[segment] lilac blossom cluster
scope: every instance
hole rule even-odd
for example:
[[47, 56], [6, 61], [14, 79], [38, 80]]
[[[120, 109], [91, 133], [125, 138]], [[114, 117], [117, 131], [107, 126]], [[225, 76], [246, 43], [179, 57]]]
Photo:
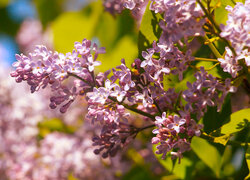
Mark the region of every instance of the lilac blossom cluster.
[[[63, 81], [67, 79], [71, 73], [77, 74], [78, 77], [82, 78], [90, 84], [94, 82], [93, 76], [94, 74], [94, 67], [100, 65], [100, 61], [96, 61], [98, 54], [106, 52], [103, 48], [98, 49], [95, 43], [92, 46], [91, 41], [84, 39], [82, 43], [76, 42], [75, 44], [75, 48], [72, 53], [67, 53], [66, 55], [56, 52], [49, 51], [45, 46], [37, 46], [33, 53], [29, 53], [28, 57], [24, 55], [16, 55], [17, 62], [12, 65], [17, 69], [11, 73], [11, 76], [16, 78], [16, 82], [28, 81], [27, 82], [30, 86], [30, 88], [32, 93], [39, 90], [40, 88], [44, 88], [50, 84], [51, 90], [54, 94], [50, 99], [50, 107], [55, 108], [66, 101], [66, 103], [61, 106], [60, 111], [65, 112], [79, 94], [84, 94], [86, 89], [87, 91], [90, 86], [83, 82], [75, 81], [73, 87], [68, 87], [63, 84]], [[90, 53], [94, 52], [94, 54]]]
[[120, 13], [125, 9], [127, 9], [131, 10], [133, 16], [137, 19], [141, 19], [143, 13], [148, 2], [148, 0], [104, 0], [103, 4], [105, 8], [105, 10], [111, 13], [111, 14], [115, 14]]
[[[94, 179], [101, 179], [112, 180], [117, 179], [114, 174], [118, 171], [120, 172], [126, 170], [128, 166], [126, 162], [121, 162], [119, 157], [105, 160], [107, 168], [103, 168], [103, 160], [99, 157], [93, 154], [94, 149], [91, 145], [91, 135], [95, 132], [97, 128], [92, 128], [89, 123], [81, 123], [79, 128], [79, 117], [81, 118], [84, 109], [80, 101], [76, 101], [73, 108], [68, 110], [66, 115], [71, 117], [69, 122], [69, 117], [63, 116], [47, 109], [47, 104], [44, 100], [48, 98], [48, 91], [43, 91], [39, 94], [30, 94], [28, 87], [23, 84], [17, 84], [6, 74], [10, 73], [0, 65], [0, 123], [0, 179], [23, 180], [35, 180], [39, 179], [44, 180], [66, 180], [71, 175], [76, 178], [89, 180]], [[39, 130], [38, 124], [42, 122], [46, 118], [55, 118], [53, 117], [61, 118], [63, 122], [73, 125], [77, 130], [71, 134], [60, 132], [51, 132], [42, 139], [38, 140]], [[72, 119], [77, 122], [72, 122]]]
[[226, 49], [226, 53], [224, 57], [217, 60], [219, 60], [224, 71], [230, 73], [234, 79], [237, 75], [237, 72], [241, 70], [242, 68], [239, 64], [239, 60], [244, 59], [245, 62], [247, 66], [250, 66], [250, 50], [249, 52], [250, 44], [250, 25], [249, 27], [250, 21], [250, 0], [245, 0], [245, 4], [238, 2], [236, 4], [233, 9], [230, 5], [225, 8], [229, 11], [228, 18], [226, 25], [221, 25], [222, 33], [221, 31], [220, 35], [225, 38], [229, 41], [231, 42], [232, 46], [235, 50], [235, 55], [227, 46]]
[[[101, 135], [93, 137], [93, 145], [98, 146], [94, 151], [95, 154], [101, 154], [105, 158], [109, 156], [113, 156], [137, 135], [138, 132], [144, 128], [138, 128], [134, 126], [129, 122], [130, 116], [126, 109], [136, 112], [146, 117], [146, 122], [150, 119], [154, 122], [159, 129], [153, 132], [158, 136], [151, 141], [155, 144], [161, 142], [161, 145], [157, 146], [158, 153], [162, 153], [164, 158], [167, 152], [172, 151], [172, 157], [181, 157], [183, 152], [189, 150], [190, 141], [194, 135], [198, 136], [202, 125], [197, 125], [195, 121], [188, 118], [190, 114], [196, 114], [199, 120], [208, 105], [213, 106], [217, 103], [222, 103], [227, 93], [233, 91], [228, 79], [225, 84], [221, 83], [211, 75], [208, 75], [202, 67], [200, 72], [195, 74], [197, 81], [192, 84], [188, 82], [187, 85], [189, 89], [183, 92], [183, 98], [188, 102], [185, 106], [181, 104], [179, 98], [182, 93], [170, 88], [164, 91], [163, 82], [163, 77], [169, 74], [177, 75], [182, 81], [183, 74], [194, 59], [191, 55], [190, 49], [184, 53], [172, 44], [168, 45], [154, 42], [152, 47], [142, 52], [143, 61], [136, 59], [132, 65], [132, 71], [127, 67], [123, 58], [121, 65], [112, 69], [112, 76], [107, 78], [111, 71], [94, 75], [94, 67], [100, 64], [97, 60], [98, 54], [104, 52], [103, 48], [98, 49], [96, 45], [91, 46], [91, 41], [84, 39], [82, 43], [75, 43], [75, 50], [71, 53], [65, 55], [55, 52], [48, 51], [45, 46], [38, 46], [36, 50], [28, 56], [22, 55], [16, 55], [18, 62], [14, 63], [16, 70], [10, 74], [16, 78], [16, 82], [27, 81], [33, 92], [50, 85], [53, 95], [50, 99], [50, 107], [53, 109], [65, 101], [68, 101], [60, 109], [61, 112], [65, 112], [79, 94], [81, 96], [86, 95], [86, 99], [88, 103], [88, 110], [86, 118], [94, 124], [98, 124], [102, 126]], [[66, 86], [64, 82], [70, 76], [77, 79], [72, 83], [70, 88]], [[168, 114], [168, 120], [160, 120], [157, 114], [163, 112], [162, 119]], [[185, 138], [180, 138], [179, 133], [185, 134]], [[179, 118], [178, 114], [184, 114], [182, 118]], [[164, 142], [168, 147], [163, 148]], [[153, 127], [152, 124], [147, 127]], [[90, 54], [93, 50], [94, 54]]]
[[168, 45], [174, 42], [175, 43], [182, 39], [183, 37], [186, 42], [187, 42], [187, 38], [190, 36], [202, 36], [205, 34], [202, 28], [205, 22], [205, 19], [203, 19], [203, 12], [201, 8], [196, 4], [196, 0], [177, 0], [179, 1], [173, 0], [152, 0], [150, 7], [150, 10], [152, 10], [156, 13], [164, 14], [163, 15], [163, 20], [160, 20], [159, 25], [163, 31], [161, 36], [160, 38], [160, 42], [164, 42], [163, 43]]
[[[155, 144], [160, 144], [156, 146], [157, 149], [156, 154], [162, 154], [162, 158], [165, 159], [167, 154], [167, 152], [171, 152], [172, 159], [178, 158], [180, 164], [180, 159], [184, 156], [181, 154], [191, 149], [190, 146], [190, 142], [192, 137], [195, 136], [200, 136], [203, 125], [201, 124], [197, 124], [195, 120], [191, 119], [189, 115], [187, 115], [184, 117], [180, 117], [177, 115], [172, 115], [166, 116], [166, 112], [162, 112], [162, 117], [158, 116], [157, 115], [155, 119], [156, 119], [155, 123], [158, 129], [154, 129], [153, 132], [157, 136], [153, 138], [152, 139], [152, 143]], [[174, 149], [176, 151], [171, 151]]]
[[197, 119], [199, 119], [204, 116], [204, 112], [208, 111], [207, 110], [207, 106], [217, 106], [218, 111], [220, 111], [225, 98], [228, 93], [230, 92], [232, 93], [236, 91], [236, 87], [232, 86], [231, 85], [231, 81], [229, 78], [225, 79], [225, 82], [221, 82], [210, 74], [209, 74], [205, 71], [203, 67], [201, 67], [199, 72], [198, 72], [194, 75], [196, 79], [196, 81], [192, 84], [188, 81], [187, 84], [188, 89], [184, 91], [182, 96], [187, 103], [184, 108], [186, 112], [189, 112], [197, 115]]

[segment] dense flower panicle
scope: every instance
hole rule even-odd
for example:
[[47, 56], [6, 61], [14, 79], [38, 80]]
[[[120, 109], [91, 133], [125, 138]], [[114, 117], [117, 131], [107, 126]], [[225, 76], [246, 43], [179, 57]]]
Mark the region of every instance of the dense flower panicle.
[[230, 79], [226, 79], [225, 83], [220, 82], [214, 77], [210, 74], [207, 74], [207, 72], [205, 72], [204, 67], [201, 67], [200, 71], [202, 71], [195, 74], [196, 80], [192, 85], [189, 81], [187, 84], [188, 90], [183, 91], [183, 98], [188, 102], [185, 106], [185, 111], [186, 111], [197, 114], [197, 118], [199, 119], [205, 114], [203, 113], [207, 111], [207, 106], [217, 106], [218, 111], [220, 110], [221, 106], [223, 103], [224, 99], [229, 92], [235, 92], [236, 88], [232, 86], [231, 87], [231, 83]]
[[93, 146], [99, 146], [99, 148], [95, 149], [93, 153], [98, 154], [102, 153], [102, 157], [105, 158], [109, 157], [108, 156], [112, 157], [116, 155], [118, 151], [124, 147], [136, 134], [131, 133], [134, 131], [133, 127], [125, 123], [119, 122], [121, 123], [113, 123], [107, 124], [102, 127], [102, 132], [101, 130], [100, 136], [95, 136], [93, 139]]
[[39, 129], [37, 124], [44, 120], [46, 113], [46, 118], [58, 117], [65, 123], [71, 126], [79, 127], [79, 119], [85, 111], [80, 101], [76, 101], [73, 108], [68, 111], [64, 116], [57, 112], [48, 110], [45, 99], [49, 98], [49, 92], [45, 90], [37, 94], [30, 94], [28, 87], [23, 84], [16, 85], [13, 79], [8, 76], [7, 70], [0, 66], [0, 124], [0, 155], [0, 179], [3, 178], [14, 180], [35, 180], [39, 179], [44, 180], [67, 180], [70, 173], [76, 178], [89, 180], [94, 179], [116, 180], [114, 174], [116, 170], [124, 171], [123, 162], [120, 161], [113, 166], [113, 160], [106, 160], [110, 167], [107, 169], [102, 166], [102, 160], [93, 153], [94, 149], [91, 145], [91, 135], [98, 129], [93, 127], [86, 122], [72, 134], [68, 134], [60, 132], [52, 132], [48, 134], [42, 139], [38, 141]]
[[222, 29], [221, 36], [224, 37], [231, 42], [237, 53], [239, 55], [244, 48], [246, 47], [250, 48], [250, 33], [249, 35], [250, 29], [250, 25], [249, 27], [250, 19], [250, 6], [249, 8], [250, 0], [245, 0], [245, 4], [238, 2], [236, 4], [233, 9], [230, 5], [225, 8], [229, 11], [228, 15], [228, 19], [226, 23], [226, 26], [222, 25], [221, 26]]
[[[166, 111], [176, 113], [175, 107], [178, 106], [186, 113], [196, 114], [198, 120], [206, 112], [207, 106], [213, 106], [217, 105], [219, 110], [227, 93], [236, 91], [231, 87], [229, 78], [225, 82], [225, 84], [221, 83], [211, 75], [208, 75], [203, 68], [195, 74], [196, 80], [193, 84], [187, 83], [188, 89], [182, 93], [182, 96], [187, 103], [184, 108], [180, 101], [180, 94], [173, 89], [164, 90], [163, 83], [163, 77], [171, 73], [179, 76], [179, 80], [183, 80], [183, 73], [187, 70], [188, 66], [194, 59], [191, 55], [190, 49], [184, 53], [172, 44], [167, 44], [163, 42], [159, 43], [154, 42], [150, 48], [142, 52], [143, 61], [136, 59], [133, 64], [131, 71], [126, 65], [123, 58], [120, 65], [112, 69], [113, 73], [109, 80], [108, 75], [110, 71], [94, 76], [94, 67], [100, 64], [97, 60], [98, 54], [105, 52], [103, 48], [98, 49], [96, 44], [92, 45], [91, 41], [84, 39], [82, 43], [76, 42], [75, 49], [72, 53], [62, 54], [56, 52], [48, 51], [46, 47], [42, 46], [38, 46], [34, 53], [30, 53], [28, 57], [23, 55], [17, 55], [17, 62], [13, 64], [16, 69], [11, 75], [16, 78], [16, 82], [27, 81], [30, 86], [32, 92], [39, 90], [40, 87], [44, 88], [49, 85], [53, 93], [50, 99], [50, 107], [53, 109], [60, 105], [60, 110], [63, 114], [74, 101], [78, 95], [86, 95], [86, 99], [88, 103], [88, 112], [85, 118], [92, 122], [92, 124], [98, 123], [102, 126], [102, 130], [101, 134], [93, 139], [94, 145], [99, 147], [95, 151], [96, 154], [102, 153], [103, 157], [112, 156], [128, 142], [130, 138], [137, 134], [136, 128], [128, 125], [128, 117], [131, 115], [125, 111], [125, 107], [129, 109], [134, 105], [134, 111], [140, 111], [154, 117], [154, 114], [163, 112], [162, 117], [156, 117], [155, 125], [160, 129], [155, 130], [157, 137], [152, 139], [153, 144], [162, 143], [158, 146], [158, 153], [165, 155], [173, 149], [178, 149], [178, 152], [172, 152], [172, 157], [176, 157], [181, 158], [183, 152], [189, 150], [190, 139], [195, 135], [200, 135], [200, 130], [202, 126], [197, 124], [186, 115], [181, 118], [176, 114], [175, 115], [166, 117]], [[73, 76], [77, 78], [71, 85], [71, 87], [65, 85], [64, 82], [69, 76]], [[186, 134], [185, 138], [180, 138], [179, 134]]]
[[[148, 78], [150, 82], [155, 82], [159, 85], [160, 85], [163, 78], [163, 75], [169, 74], [171, 73], [176, 75], [177, 74], [179, 75], [179, 79], [182, 80], [183, 76], [183, 73], [187, 68], [190, 62], [191, 62], [195, 59], [191, 55], [191, 51], [189, 50], [185, 53], [182, 52], [172, 44], [168, 46], [164, 44], [155, 44], [152, 49], [147, 49], [148, 53], [144, 51], [143, 50], [142, 55], [145, 59], [145, 60], [141, 62], [140, 67], [144, 69], [145, 73]], [[153, 56], [157, 57], [156, 54], [160, 54], [158, 58], [153, 58]]]
[[[200, 131], [203, 127], [203, 125], [199, 125], [192, 119], [190, 119], [190, 116], [182, 117], [177, 116], [179, 115], [173, 115], [175, 116], [170, 115], [166, 118], [166, 112], [162, 112], [162, 117], [156, 116], [156, 120], [155, 123], [158, 128], [159, 129], [154, 129], [153, 132], [157, 136], [152, 138], [152, 143], [155, 144], [160, 144], [156, 146], [157, 149], [156, 154], [162, 154], [162, 158], [165, 159], [168, 152], [170, 152], [172, 158], [178, 158], [179, 162], [182, 157], [182, 153], [183, 153], [190, 150], [190, 144], [191, 140], [194, 135], [198, 136], [202, 133]], [[178, 151], [173, 151], [176, 150]]]
[[103, 4], [105, 8], [105, 10], [109, 12], [114, 15], [114, 14], [121, 13], [124, 9], [128, 9], [131, 10], [132, 14], [133, 15], [135, 19], [139, 20], [141, 19], [146, 6], [148, 2], [148, 0], [104, 0]]
[[132, 74], [130, 69], [126, 66], [125, 61], [123, 58], [121, 61], [122, 62], [121, 65], [117, 66], [117, 70], [113, 68], [112, 71], [113, 69], [113, 76], [111, 76], [112, 83], [113, 83], [117, 80], [119, 80], [119, 84], [124, 91], [128, 91], [131, 88], [135, 87], [135, 83], [136, 82], [132, 81]]
[[61, 112], [65, 112], [70, 104], [74, 101], [75, 97], [79, 94], [81, 94], [82, 90], [86, 90], [89, 86], [88, 84], [80, 83], [75, 83], [72, 89], [67, 87], [63, 85], [63, 81], [73, 74], [88, 81], [90, 84], [94, 82], [93, 73], [94, 67], [100, 65], [100, 61], [96, 61], [98, 55], [105, 52], [104, 48], [98, 48], [96, 44], [92, 44], [91, 41], [84, 39], [82, 43], [76, 42], [75, 45], [75, 50], [71, 53], [67, 53], [66, 55], [56, 52], [49, 51], [45, 46], [37, 46], [33, 53], [29, 53], [28, 57], [24, 55], [16, 55], [17, 62], [12, 65], [17, 69], [11, 73], [11, 76], [16, 78], [17, 82], [27, 81], [30, 86], [32, 92], [38, 91], [40, 88], [44, 88], [49, 85], [53, 91], [60, 92], [59, 95], [51, 97], [51, 102], [50, 107], [53, 108], [67, 100], [67, 103], [62, 106]]
[[[121, 65], [113, 69], [113, 74], [110, 79], [104, 78], [99, 83], [102, 87], [94, 87], [92, 91], [87, 93], [87, 98], [89, 105], [86, 117], [88, 119], [93, 123], [99, 122], [101, 124], [106, 127], [104, 133], [116, 131], [114, 128], [118, 128], [120, 123], [127, 123], [128, 113], [126, 113], [123, 105], [116, 105], [120, 103], [127, 103], [132, 105], [137, 104], [137, 109], [150, 114], [158, 113], [155, 104], [156, 102], [161, 110], [168, 109], [174, 110], [174, 106], [176, 103], [178, 95], [173, 89], [164, 90], [162, 82], [164, 74], [166, 75], [170, 73], [179, 74], [179, 78], [182, 79], [182, 74], [187, 68], [189, 63], [195, 59], [191, 55], [190, 51], [183, 53], [177, 48], [172, 45], [168, 47], [162, 44], [153, 43], [153, 47], [142, 53], [142, 56], [146, 59], [143, 61], [136, 59], [132, 71], [127, 67], [123, 58]], [[99, 143], [93, 143], [99, 146], [102, 151], [102, 144], [100, 138], [95, 138], [94, 142], [98, 140]], [[115, 141], [111, 147], [120, 147], [119, 141]], [[177, 125], [172, 127], [179, 132]], [[156, 54], [160, 54], [158, 58], [153, 58]], [[107, 138], [106, 136], [100, 134], [100, 137]], [[109, 153], [105, 153], [104, 156], [109, 155]], [[138, 72], [142, 72], [143, 71], [138, 77]]]
[[222, 67], [224, 72], [228, 72], [234, 79], [237, 75], [237, 72], [241, 70], [242, 68], [238, 63], [238, 58], [234, 56], [231, 50], [227, 47], [225, 48], [226, 52], [224, 58], [218, 58], [218, 60], [220, 63], [221, 67]]
[[250, 44], [250, 5], [249, 7], [250, 2], [249, 0], [245, 0], [245, 4], [238, 2], [236, 4], [233, 9], [230, 5], [225, 8], [229, 11], [228, 15], [228, 19], [225, 26], [221, 24], [222, 31], [220, 35], [225, 38], [229, 41], [231, 42], [232, 46], [235, 50], [236, 54], [233, 54], [230, 49], [226, 46], [226, 53], [224, 57], [225, 58], [221, 58], [217, 59], [221, 62], [221, 66], [225, 72], [227, 72], [231, 74], [234, 79], [237, 75], [237, 72], [241, 70], [242, 68], [239, 64], [238, 60], [244, 59], [245, 62], [247, 66], [250, 66], [250, 50], [249, 52]]
[[170, 45], [173, 41], [175, 43], [177, 42], [184, 37], [184, 38], [187, 42], [187, 37], [192, 36], [197, 36], [204, 35], [204, 32], [202, 28], [206, 20], [202, 18], [203, 14], [201, 8], [197, 5], [195, 0], [181, 0], [177, 1], [173, 0], [165, 0], [167, 1], [159, 0], [153, 0], [150, 6], [150, 10], [152, 10], [156, 13], [164, 14], [164, 19], [160, 21], [159, 25], [163, 31], [161, 36], [160, 38], [160, 42], [162, 42], [166, 44], [166, 45]]

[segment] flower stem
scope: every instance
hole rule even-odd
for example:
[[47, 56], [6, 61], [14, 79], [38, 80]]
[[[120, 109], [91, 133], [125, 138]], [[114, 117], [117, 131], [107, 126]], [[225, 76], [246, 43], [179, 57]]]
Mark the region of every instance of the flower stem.
[[213, 18], [203, 5], [200, 0], [197, 0], [198, 3], [202, 9], [206, 16], [214, 26], [216, 30], [220, 33], [221, 31], [219, 27], [215, 22]]
[[200, 61], [205, 61], [214, 62], [218, 62], [218, 60], [216, 59], [212, 59], [199, 57], [195, 57], [195, 60]]
[[137, 132], [138, 131], [139, 132], [149, 128], [155, 127], [155, 124], [151, 124], [153, 125], [144, 126], [146, 127], [138, 128]]
[[[236, 53], [234, 49], [228, 41], [224, 38], [220, 36], [221, 30], [220, 28], [214, 20], [210, 13], [209, 13], [203, 5], [200, 0], [197, 0], [198, 3], [201, 7], [206, 16], [217, 31], [217, 32], [214, 33], [223, 40], [231, 50], [236, 57]], [[215, 54], [217, 58], [222, 58], [220, 57], [219, 57]], [[212, 49], [211, 50], [214, 52]]]
[[118, 102], [115, 98], [111, 97], [108, 98], [113, 101], [118, 103], [118, 104], [122, 105], [127, 109], [137, 113], [141, 115], [145, 116], [154, 120], [155, 120], [155, 116], [145, 112], [132, 107], [124, 103]]
[[212, 42], [210, 42], [209, 41], [209, 37], [208, 39], [207, 35], [204, 36], [205, 41], [208, 41], [209, 43], [208, 44], [209, 47], [213, 53], [216, 57], [217, 58], [222, 58], [222, 56]]
[[90, 85], [90, 83], [79, 76], [76, 75], [76, 74], [68, 72], [68, 75], [76, 78], [91, 86], [93, 85]]
[[[122, 102], [118, 102], [115, 98], [111, 97], [109, 97], [109, 99], [121, 105], [122, 105], [127, 109], [142, 115], [152, 119], [153, 120], [155, 120], [155, 116], [145, 112], [132, 107]], [[92, 87], [95, 87], [92, 85], [87, 81], [73, 73], [69, 73], [68, 71], [68, 75], [71, 76], [72, 76], [84, 82]]]

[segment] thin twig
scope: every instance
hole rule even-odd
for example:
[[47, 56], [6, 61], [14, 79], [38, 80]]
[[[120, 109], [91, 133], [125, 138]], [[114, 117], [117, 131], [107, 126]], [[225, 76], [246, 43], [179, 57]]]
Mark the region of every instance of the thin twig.
[[214, 62], [218, 62], [218, 60], [216, 59], [212, 59], [199, 57], [195, 57], [195, 60], [198, 61], [205, 61]]
[[[118, 102], [114, 97], [109, 97], [109, 99], [119, 104], [124, 106], [125, 108], [137, 113], [152, 119], [153, 120], [155, 120], [155, 116], [145, 112], [132, 107], [122, 102]], [[73, 73], [69, 73], [68, 71], [68, 75], [71, 76], [72, 76], [79, 79], [80, 80], [86, 83], [92, 87], [94, 87], [94, 86], [82, 78]]]

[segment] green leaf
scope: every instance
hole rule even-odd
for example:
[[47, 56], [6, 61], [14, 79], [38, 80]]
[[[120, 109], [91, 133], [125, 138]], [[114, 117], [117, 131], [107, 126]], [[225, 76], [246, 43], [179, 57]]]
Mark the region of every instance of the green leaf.
[[109, 51], [105, 54], [100, 56], [98, 60], [102, 62], [101, 66], [98, 66], [96, 69], [99, 71], [103, 72], [109, 69], [117, 66], [121, 64], [121, 59], [124, 58], [128, 67], [130, 67], [130, 64], [133, 62], [137, 55], [136, 44], [134, 40], [129, 36], [125, 36], [117, 43], [116, 47], [113, 48], [112, 51]]
[[78, 179], [75, 177], [74, 177], [73, 173], [69, 173], [68, 178], [68, 180], [80, 180]]
[[[214, 12], [215, 18], [216, 23], [220, 25], [220, 24], [224, 24], [225, 25], [228, 18], [228, 11], [225, 9], [227, 5], [232, 6], [230, 7], [234, 7], [234, 4], [232, 0], [220, 0], [221, 4], [220, 3], [220, 7], [216, 8]], [[234, 0], [234, 2], [244, 2], [244, 0]]]
[[5, 7], [10, 3], [10, 0], [1, 0], [0, 3], [0, 8]]
[[166, 170], [170, 171], [174, 174], [179, 178], [184, 179], [188, 177], [186, 176], [191, 176], [192, 171], [188, 171], [190, 167], [191, 167], [193, 163], [189, 158], [185, 157], [184, 156], [181, 160], [181, 162], [179, 165], [178, 163], [174, 164], [170, 156], [167, 156], [165, 160], [161, 159], [162, 155], [156, 154], [155, 151], [157, 150], [156, 147], [158, 145], [153, 145], [153, 151], [157, 159]]
[[228, 121], [229, 121], [231, 113], [231, 102], [230, 95], [228, 95], [225, 99], [222, 108], [223, 109], [219, 112], [217, 112], [217, 107], [208, 107], [207, 111], [204, 116], [203, 118], [204, 130], [205, 132], [209, 134], [211, 132], [219, 128]]
[[189, 71], [185, 72], [183, 80], [180, 81], [178, 75], [168, 74], [170, 75], [164, 75], [163, 80], [164, 89], [165, 91], [169, 89], [170, 88], [175, 88], [176, 92], [182, 91], [186, 89], [187, 89], [186, 83], [189, 82], [191, 83], [195, 81], [196, 79], [193, 74], [194, 74], [194, 71], [192, 70], [187, 70]]
[[53, 119], [45, 120], [39, 123], [38, 126], [40, 128], [46, 128], [52, 131], [58, 130], [56, 131], [62, 131], [64, 127], [64, 124], [63, 123], [60, 119], [54, 118]]
[[161, 33], [161, 29], [159, 27], [158, 22], [159, 24], [159, 19], [161, 19], [161, 17], [159, 13], [155, 14], [154, 12], [149, 10], [149, 7], [151, 2], [149, 2], [144, 14], [142, 20], [140, 27], [138, 42], [138, 48], [139, 54], [144, 50], [152, 46], [153, 41], [157, 41], [159, 38]]
[[62, 11], [63, 0], [52, 0], [54, 1], [48, 0], [34, 0], [34, 3], [37, 9], [38, 14], [41, 21], [44, 27], [50, 22], [54, 20]]
[[199, 158], [213, 171], [217, 177], [218, 179], [220, 175], [221, 163], [221, 156], [219, 152], [215, 147], [210, 144], [205, 140], [201, 138], [195, 136], [192, 140], [191, 145], [192, 150], [196, 153]]
[[231, 118], [230, 122], [226, 124], [221, 127], [221, 134], [230, 134], [235, 133], [240, 131], [246, 127], [249, 127], [250, 117], [250, 108], [246, 109], [244, 109], [236, 112], [232, 114], [231, 113]]
[[245, 154], [245, 156], [248, 168], [249, 172], [249, 173], [245, 178], [245, 180], [249, 180], [250, 178], [250, 147], [249, 145]]
[[135, 21], [131, 16], [130, 12], [126, 11], [122, 11], [124, 12], [118, 16], [114, 18], [110, 13], [104, 11], [100, 16], [100, 18], [98, 22], [96, 30], [95, 35], [100, 40], [101, 46], [105, 47], [107, 52], [112, 51], [114, 51], [112, 49], [116, 47], [117, 43], [125, 36], [132, 36], [137, 43], [136, 35], [137, 37], [137, 33], [135, 30]]
[[[200, 67], [202, 66], [206, 69], [208, 69], [212, 67], [215, 63], [213, 62], [201, 61], [197, 63], [196, 66], [196, 67]], [[218, 71], [220, 70], [218, 69], [222, 69], [218, 66], [220, 65], [218, 65], [212, 69], [207, 72], [215, 77], [221, 78], [221, 76]]]
[[72, 51], [74, 44], [75, 40], [80, 42], [85, 38], [90, 39], [93, 37], [99, 18], [101, 12], [102, 6], [99, 2], [99, 1], [94, 3], [93, 3], [87, 7], [86, 8], [84, 12], [88, 12], [87, 13], [79, 12], [68, 12], [64, 13], [57, 17], [55, 21], [52, 24], [53, 37], [54, 41], [54, 46], [56, 50], [63, 53], [70, 52]]
[[120, 179], [123, 180], [155, 180], [155, 178], [153, 178], [148, 168], [143, 167], [145, 166], [139, 165], [135, 165], [134, 167], [133, 165], [129, 172], [128, 172]]
[[75, 130], [75, 128], [74, 127], [65, 125], [60, 119], [56, 118], [51, 118], [53, 119], [46, 119], [43, 121], [39, 123], [38, 124], [39, 134], [40, 138], [43, 138], [48, 134], [54, 131], [62, 132], [66, 133], [70, 133], [69, 134], [74, 132]]
[[230, 137], [230, 135], [223, 135], [225, 136], [216, 137], [214, 138], [214, 142], [217, 143], [221, 144], [225, 146], [227, 143]]

